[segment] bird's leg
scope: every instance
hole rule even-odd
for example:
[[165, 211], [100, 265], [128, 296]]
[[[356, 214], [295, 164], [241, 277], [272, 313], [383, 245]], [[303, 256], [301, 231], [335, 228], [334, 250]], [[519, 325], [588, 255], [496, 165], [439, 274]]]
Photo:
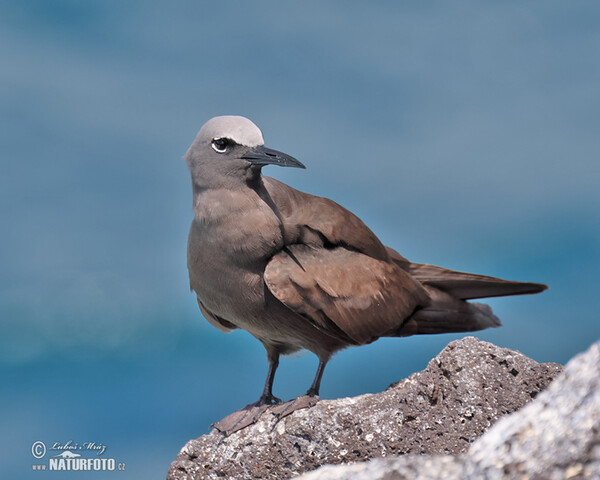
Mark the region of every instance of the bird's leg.
[[279, 363], [279, 352], [267, 352], [269, 367], [267, 377], [263, 392], [257, 403], [255, 404], [256, 406], [276, 404], [281, 403], [281, 400], [272, 394], [272, 389], [275, 373]]
[[266, 347], [267, 349], [267, 355], [269, 366], [268, 374], [263, 393], [257, 402], [247, 405], [240, 410], [229, 415], [213, 425], [219, 431], [229, 435], [246, 427], [255, 424], [263, 412], [267, 410], [269, 405], [280, 404], [281, 400], [273, 396], [272, 391], [272, 386], [275, 374], [279, 361], [279, 351], [274, 351]]
[[323, 359], [319, 358], [319, 363], [315, 377], [311, 386], [305, 395], [312, 396], [318, 396], [319, 394], [320, 384], [324, 369], [327, 363], [328, 359]]

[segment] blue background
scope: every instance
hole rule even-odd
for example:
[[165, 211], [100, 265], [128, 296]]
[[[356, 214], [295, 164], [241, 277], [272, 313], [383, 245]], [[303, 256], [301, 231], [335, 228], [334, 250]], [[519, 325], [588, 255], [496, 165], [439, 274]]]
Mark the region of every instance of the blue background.
[[[182, 157], [203, 122], [218, 114], [245, 114], [262, 128], [267, 145], [293, 155], [307, 165], [308, 170], [265, 168], [265, 172], [309, 193], [328, 196], [355, 212], [388, 244], [413, 260], [512, 279], [548, 283], [551, 289], [540, 295], [490, 300], [505, 326], [476, 336], [518, 350], [539, 361], [565, 362], [600, 336], [596, 310], [600, 261], [600, 95], [600, 7], [598, 2], [518, 1], [303, 2], [79, 1], [0, 1], [0, 208], [2, 224], [0, 256], [0, 474], [1, 478], [58, 477], [33, 471], [32, 442], [95, 442], [107, 445], [106, 456], [127, 462], [126, 474], [60, 474], [61, 478], [162, 478], [184, 442], [207, 432], [209, 424], [259, 397], [267, 369], [262, 345], [244, 332], [222, 334], [203, 319], [188, 288], [185, 254], [188, 226], [192, 217], [190, 180]], [[420, 369], [456, 335], [386, 339], [337, 354], [325, 372], [321, 396], [331, 398], [378, 391]], [[287, 399], [306, 391], [318, 362], [311, 354], [284, 358], [275, 382], [275, 394]]]

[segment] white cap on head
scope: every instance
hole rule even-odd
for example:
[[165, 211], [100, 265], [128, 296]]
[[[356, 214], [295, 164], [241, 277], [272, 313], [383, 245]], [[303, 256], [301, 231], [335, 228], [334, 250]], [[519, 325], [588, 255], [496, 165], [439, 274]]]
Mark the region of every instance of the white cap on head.
[[264, 142], [261, 130], [250, 120], [242, 116], [237, 116], [227, 115], [225, 116], [218, 116], [211, 119], [205, 123], [198, 133], [196, 140], [203, 142], [210, 142], [216, 138], [227, 138], [233, 140], [236, 144], [252, 147], [264, 145]]

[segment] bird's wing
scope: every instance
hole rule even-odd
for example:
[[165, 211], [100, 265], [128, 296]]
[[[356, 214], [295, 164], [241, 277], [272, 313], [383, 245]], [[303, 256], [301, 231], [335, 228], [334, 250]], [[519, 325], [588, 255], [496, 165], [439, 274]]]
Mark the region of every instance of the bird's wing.
[[447, 293], [455, 298], [465, 300], [501, 296], [538, 293], [547, 289], [547, 285], [536, 283], [512, 281], [489, 276], [456, 271], [428, 264], [412, 263], [390, 247], [386, 247], [391, 260], [417, 280], [424, 285], [434, 287]]
[[392, 261], [402, 268], [403, 270], [408, 271], [411, 264], [411, 262], [395, 250], [390, 247], [386, 246], [386, 249], [390, 259]]
[[265, 281], [272, 294], [290, 309], [308, 318], [320, 326], [335, 332], [339, 330], [343, 337], [349, 337], [353, 343], [361, 344], [368, 343], [399, 328], [417, 307], [426, 305], [429, 300], [422, 286], [407, 273], [393, 263], [375, 259], [359, 252], [349, 250], [343, 247], [324, 248], [295, 244], [274, 256], [268, 264], [264, 274]]
[[546, 285], [535, 283], [513, 281], [487, 276], [450, 270], [432, 265], [426, 264], [410, 263], [408, 270], [411, 276], [423, 284], [435, 287], [448, 293], [454, 297], [462, 300], [501, 296], [538, 293], [548, 288]]
[[203, 304], [198, 297], [197, 299], [199, 308], [204, 317], [208, 320], [209, 323], [218, 329], [226, 333], [228, 333], [235, 329], [239, 328], [232, 323], [222, 318], [217, 315], [210, 312]]
[[389, 260], [387, 249], [370, 229], [354, 214], [330, 199], [316, 196], [299, 191], [270, 177], [263, 177], [264, 184], [272, 202], [274, 209], [281, 217], [285, 232], [285, 243], [289, 245], [297, 243], [326, 246], [341, 246], [363, 253], [376, 259]]

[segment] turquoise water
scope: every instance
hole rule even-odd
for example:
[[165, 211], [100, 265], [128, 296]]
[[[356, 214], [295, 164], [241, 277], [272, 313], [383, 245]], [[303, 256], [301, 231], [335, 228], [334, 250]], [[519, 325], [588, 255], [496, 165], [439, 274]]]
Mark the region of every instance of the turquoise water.
[[[264, 172], [310, 193], [327, 195], [355, 212], [387, 243], [411, 259], [479, 273], [550, 284], [543, 295], [490, 300], [505, 327], [476, 335], [499, 345], [517, 349], [539, 361], [565, 362], [600, 336], [595, 306], [600, 254], [600, 173], [598, 162], [600, 9], [596, 3], [510, 2], [402, 2], [303, 2], [294, 6], [272, 2], [83, 2], [63, 1], [0, 2], [0, 149], [1, 155], [0, 342], [0, 470], [2, 478], [64, 477], [65, 473], [33, 471], [32, 443], [96, 442], [107, 446], [104, 455], [125, 463], [126, 470], [101, 475], [131, 479], [161, 478], [185, 441], [208, 431], [209, 424], [259, 397], [267, 368], [261, 344], [243, 332], [223, 334], [203, 320], [188, 289], [185, 255], [187, 231], [191, 216], [191, 187], [182, 157], [203, 122], [217, 114], [243, 114], [261, 126], [267, 145], [293, 155], [309, 167], [305, 171], [267, 167]], [[325, 372], [321, 396], [331, 398], [376, 391], [420, 369], [457, 335], [384, 340], [336, 355]], [[317, 362], [310, 354], [282, 360], [273, 392], [284, 399], [299, 395], [310, 385]], [[68, 473], [73, 478], [100, 473]]]

